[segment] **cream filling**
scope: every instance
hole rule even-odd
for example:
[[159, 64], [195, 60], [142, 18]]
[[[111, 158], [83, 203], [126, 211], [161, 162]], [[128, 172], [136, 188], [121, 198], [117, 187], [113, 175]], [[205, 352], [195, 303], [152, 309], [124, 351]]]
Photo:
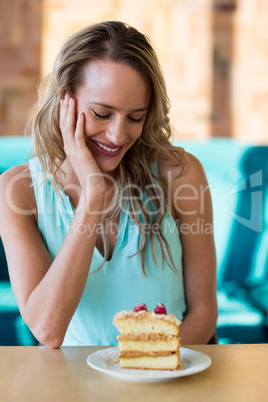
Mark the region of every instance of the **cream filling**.
[[120, 149], [118, 148], [112, 149], [105, 146], [97, 141], [95, 141], [99, 147], [109, 152], [113, 152], [112, 153], [117, 151]]

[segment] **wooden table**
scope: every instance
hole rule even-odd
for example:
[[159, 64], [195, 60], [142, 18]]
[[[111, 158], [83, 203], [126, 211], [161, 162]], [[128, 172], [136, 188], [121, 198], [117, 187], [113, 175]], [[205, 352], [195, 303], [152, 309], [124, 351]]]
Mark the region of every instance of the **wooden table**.
[[86, 356], [102, 347], [64, 347], [60, 349], [53, 350], [42, 347], [0, 347], [0, 402], [18, 401], [23, 402], [93, 401], [126, 402], [165, 402], [184, 401], [229, 402], [235, 401], [263, 402], [268, 400], [268, 345], [253, 344], [255, 345], [218, 345], [190, 346], [189, 348], [205, 353], [212, 359], [212, 364], [206, 371], [186, 377], [182, 377], [162, 382], [153, 382], [149, 383], [126, 381], [91, 369], [86, 362]]

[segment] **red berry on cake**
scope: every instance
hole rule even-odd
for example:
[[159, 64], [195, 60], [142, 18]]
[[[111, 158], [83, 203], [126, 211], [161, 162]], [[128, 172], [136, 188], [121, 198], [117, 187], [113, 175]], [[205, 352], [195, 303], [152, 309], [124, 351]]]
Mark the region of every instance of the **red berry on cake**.
[[158, 314], [167, 314], [165, 305], [161, 303], [158, 303], [154, 310], [155, 313]]
[[146, 311], [147, 311], [147, 307], [145, 303], [141, 303], [135, 306], [133, 311], [136, 312], [145, 310]]

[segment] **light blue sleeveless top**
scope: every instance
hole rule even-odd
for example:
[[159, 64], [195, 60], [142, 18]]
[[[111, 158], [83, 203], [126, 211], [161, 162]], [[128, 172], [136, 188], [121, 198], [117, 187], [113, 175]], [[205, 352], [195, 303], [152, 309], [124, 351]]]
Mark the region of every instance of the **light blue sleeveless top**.
[[[116, 337], [119, 333], [113, 322], [114, 315], [122, 310], [132, 310], [138, 303], [146, 303], [148, 310], [153, 310], [158, 303], [162, 303], [167, 307], [167, 312], [175, 314], [177, 318], [182, 319], [186, 309], [183, 283], [182, 260], [182, 249], [177, 227], [171, 213], [167, 212], [162, 224], [162, 230], [170, 247], [173, 260], [178, 272], [176, 275], [165, 261], [163, 270], [161, 250], [158, 241], [156, 241], [155, 253], [159, 266], [154, 262], [149, 241], [146, 247], [145, 266], [147, 277], [142, 273], [139, 255], [129, 258], [138, 251], [140, 237], [138, 228], [130, 219], [127, 211], [122, 210], [120, 215], [117, 242], [111, 260], [107, 261], [101, 269], [95, 273], [103, 261], [103, 257], [95, 246], [89, 273], [83, 294], [65, 335], [63, 346], [94, 345], [117, 345]], [[41, 175], [41, 168], [38, 158], [36, 157], [29, 161], [30, 171], [32, 177], [38, 212], [38, 226], [46, 246], [52, 259], [56, 257], [61, 247], [75, 213], [73, 206], [64, 191], [60, 188], [62, 199], [58, 196], [49, 179], [45, 180], [41, 185], [37, 182]], [[151, 170], [157, 175], [157, 163], [155, 162]], [[144, 199], [146, 199], [146, 194], [144, 190]]]

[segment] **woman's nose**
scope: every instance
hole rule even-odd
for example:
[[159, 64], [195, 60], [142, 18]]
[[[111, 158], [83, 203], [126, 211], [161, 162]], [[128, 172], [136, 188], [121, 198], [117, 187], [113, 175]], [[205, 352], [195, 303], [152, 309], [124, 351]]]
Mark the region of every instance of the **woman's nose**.
[[110, 141], [115, 144], [120, 145], [124, 144], [125, 140], [126, 140], [125, 123], [124, 119], [118, 118], [113, 121], [110, 124], [106, 134]]

